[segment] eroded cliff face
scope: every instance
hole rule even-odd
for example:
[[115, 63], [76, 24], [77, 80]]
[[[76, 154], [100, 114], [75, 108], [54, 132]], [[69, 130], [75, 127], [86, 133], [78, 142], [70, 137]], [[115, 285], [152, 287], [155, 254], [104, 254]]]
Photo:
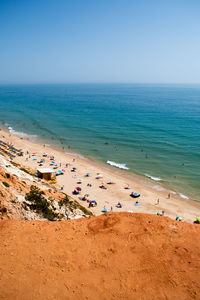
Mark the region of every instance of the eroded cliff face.
[[[22, 166], [16, 164], [1, 155], [0, 156], [0, 219], [7, 219], [30, 220], [41, 220], [48, 219], [52, 220], [71, 219], [90, 215], [90, 212], [85, 209], [75, 201], [65, 194], [60, 192], [58, 186], [52, 185], [45, 181], [37, 178], [33, 175], [34, 170], [26, 169]], [[30, 191], [33, 186], [39, 191], [43, 192], [41, 200], [43, 199], [48, 210], [46, 214], [44, 207], [37, 206], [33, 197], [32, 202], [26, 200], [26, 196]]]
[[199, 238], [200, 234], [200, 225], [177, 222], [165, 217], [152, 215], [121, 213], [111, 213], [103, 216], [57, 222], [26, 221], [6, 220], [0, 221], [0, 233], [1, 237], [0, 250], [0, 299], [15, 299], [60, 299], [140, 299], [144, 300], [167, 299], [199, 299], [200, 291], [200, 262], [199, 258], [200, 248]]

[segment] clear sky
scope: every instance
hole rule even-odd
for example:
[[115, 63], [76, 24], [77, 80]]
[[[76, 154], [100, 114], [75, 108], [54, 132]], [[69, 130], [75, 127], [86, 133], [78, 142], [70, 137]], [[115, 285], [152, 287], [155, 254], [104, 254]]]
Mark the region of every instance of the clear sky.
[[80, 82], [117, 82], [150, 83], [200, 83], [200, 0], [70, 0], [0, 0], [0, 83], [47, 83]]

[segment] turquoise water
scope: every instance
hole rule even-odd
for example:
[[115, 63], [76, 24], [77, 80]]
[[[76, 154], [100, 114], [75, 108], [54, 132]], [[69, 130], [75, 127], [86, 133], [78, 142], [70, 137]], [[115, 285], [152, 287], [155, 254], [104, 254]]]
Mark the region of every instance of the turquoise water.
[[126, 168], [131, 172], [152, 177], [156, 180], [160, 180], [169, 187], [196, 200], [200, 200], [200, 86], [127, 85], [91, 84], [73, 84], [70, 85], [0, 86], [0, 121], [5, 123], [16, 131], [38, 136], [39, 137], [48, 140], [49, 144], [55, 144], [71, 148], [78, 152], [105, 162], [110, 161], [119, 167]]

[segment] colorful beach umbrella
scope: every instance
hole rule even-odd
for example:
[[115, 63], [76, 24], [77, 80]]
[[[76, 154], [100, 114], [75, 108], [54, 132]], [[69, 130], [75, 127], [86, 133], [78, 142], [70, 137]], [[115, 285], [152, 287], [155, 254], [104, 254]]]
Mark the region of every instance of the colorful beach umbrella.
[[79, 187], [76, 187], [77, 192], [78, 191], [79, 191], [83, 190]]

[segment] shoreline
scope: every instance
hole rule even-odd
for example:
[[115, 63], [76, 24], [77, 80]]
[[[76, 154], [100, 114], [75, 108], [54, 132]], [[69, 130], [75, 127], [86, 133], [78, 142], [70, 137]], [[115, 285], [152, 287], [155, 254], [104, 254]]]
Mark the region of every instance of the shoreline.
[[[97, 207], [91, 208], [91, 211], [96, 215], [102, 214], [100, 213], [105, 205], [110, 211], [111, 206], [114, 212], [128, 211], [150, 213], [154, 214], [163, 210], [165, 211], [165, 215], [174, 218], [177, 216], [181, 216], [186, 222], [192, 222], [200, 213], [200, 202], [190, 199], [185, 199], [179, 196], [178, 193], [169, 189], [161, 183], [131, 172], [111, 166], [105, 163], [72, 151], [69, 149], [63, 149], [57, 145], [43, 146], [45, 141], [38, 137], [31, 138], [27, 137], [22, 139], [16, 135], [10, 133], [9, 129], [1, 127], [1, 137], [5, 135], [5, 141], [13, 143], [16, 148], [22, 148], [24, 152], [28, 151], [32, 152], [37, 152], [39, 158], [41, 158], [44, 152], [48, 152], [56, 157], [56, 162], [61, 163], [63, 167], [67, 161], [73, 166], [77, 167], [77, 179], [82, 178], [83, 193], [90, 193], [90, 200], [94, 200], [98, 203]], [[60, 186], [64, 185], [64, 191], [71, 196], [72, 190], [77, 184], [76, 178], [72, 178], [72, 174], [70, 170], [65, 168], [66, 172], [63, 176], [59, 176], [57, 181]], [[26, 166], [36, 169], [38, 164], [33, 160], [25, 161], [25, 155], [22, 157], [16, 157], [14, 160]], [[135, 200], [129, 196], [132, 191], [142, 194], [138, 201], [142, 204], [137, 207], [134, 204]], [[87, 172], [91, 172], [92, 176], [86, 179], [92, 183], [92, 188], [88, 189], [85, 183], [86, 180], [84, 176]], [[95, 178], [97, 173], [103, 173], [103, 179], [99, 181]], [[106, 190], [99, 189], [99, 185], [103, 182], [105, 182]], [[110, 178], [117, 184], [109, 185], [106, 184]], [[119, 202], [122, 203], [122, 209], [118, 209], [114, 206]], [[73, 197], [77, 200], [79, 200], [82, 205], [88, 206], [88, 204], [78, 199], [78, 197]], [[127, 183], [130, 185], [131, 190], [125, 190], [124, 188]], [[166, 197], [170, 192], [170, 198]], [[159, 204], [156, 204], [159, 197]]]
[[[88, 162], [96, 165], [116, 173], [117, 174], [127, 178], [127, 180], [134, 179], [141, 181], [151, 187], [154, 186], [156, 190], [164, 190], [171, 194], [176, 195], [180, 198], [184, 200], [188, 200], [200, 203], [200, 199], [195, 199], [190, 196], [187, 192], [183, 191], [177, 191], [175, 187], [172, 187], [166, 183], [169, 181], [159, 178], [157, 178], [148, 174], [139, 173], [131, 170], [128, 168], [126, 169], [117, 167], [107, 163], [107, 162], [102, 160], [95, 157], [88, 156], [79, 152], [71, 147], [69, 148], [63, 145], [59, 140], [42, 138], [37, 135], [33, 134], [25, 133], [21, 131], [15, 131], [11, 126], [5, 125], [0, 125], [0, 129], [4, 130], [15, 136], [22, 138], [32, 143], [35, 143], [41, 145], [45, 144], [46, 146], [51, 148], [55, 150], [71, 156], [83, 159], [88, 160]], [[56, 141], [59, 143], [52, 143], [52, 141]], [[153, 178], [159, 179], [155, 181]], [[11, 131], [16, 132], [12, 134]], [[62, 148], [66, 148], [63, 150]]]

